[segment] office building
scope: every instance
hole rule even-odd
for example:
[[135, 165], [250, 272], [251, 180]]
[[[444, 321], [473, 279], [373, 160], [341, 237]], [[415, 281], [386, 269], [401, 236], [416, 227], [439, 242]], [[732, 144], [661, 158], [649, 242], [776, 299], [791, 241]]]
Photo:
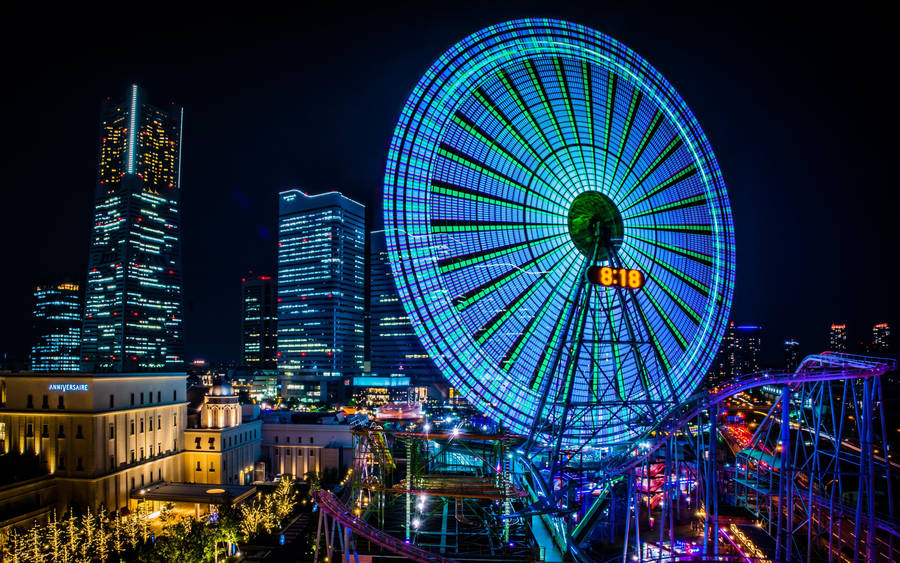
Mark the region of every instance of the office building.
[[732, 321], [726, 329], [719, 351], [709, 372], [708, 378], [710, 385], [717, 385], [743, 375], [755, 372], [760, 370], [761, 327], [753, 325], [742, 325], [736, 326]]
[[828, 342], [828, 350], [835, 352], [848, 352], [847, 341], [847, 328], [846, 324], [832, 324], [829, 329]]
[[30, 362], [31, 370], [38, 372], [74, 372], [79, 370], [82, 321], [81, 306], [82, 299], [79, 285], [72, 283], [59, 283], [39, 286], [34, 290], [33, 323], [33, 344], [31, 349]]
[[[370, 270], [368, 300], [369, 322], [368, 346], [371, 365], [371, 374], [380, 380], [384, 378], [406, 378], [411, 388], [428, 387], [441, 380], [439, 373], [415, 333], [409, 318], [401, 302], [395, 283], [387, 251], [384, 231], [373, 231], [370, 238], [369, 266]], [[395, 390], [397, 386], [382, 386]]]
[[891, 326], [887, 323], [878, 323], [873, 326], [872, 342], [871, 349], [872, 353], [890, 353], [894, 351], [891, 345]]
[[159, 107], [147, 104], [143, 91], [133, 84], [125, 100], [104, 102], [101, 118], [100, 147], [93, 222], [85, 298], [84, 326], [82, 344], [82, 370], [92, 372], [134, 372], [172, 370], [183, 367], [183, 320], [180, 242], [180, 190], [182, 109], [174, 105]]
[[799, 366], [800, 358], [799, 344], [796, 340], [788, 339], [784, 343], [784, 357], [785, 367], [787, 371], [792, 372]]
[[298, 398], [305, 403], [328, 403], [345, 401], [349, 396], [353, 377], [362, 374], [364, 357], [365, 253], [364, 206], [336, 192], [310, 196], [299, 190], [288, 190], [279, 195], [279, 215], [277, 300], [278, 320], [278, 367], [282, 374], [281, 395]]
[[275, 369], [277, 365], [277, 319], [275, 281], [271, 276], [252, 275], [242, 279], [242, 337], [241, 358], [242, 364], [252, 369]]

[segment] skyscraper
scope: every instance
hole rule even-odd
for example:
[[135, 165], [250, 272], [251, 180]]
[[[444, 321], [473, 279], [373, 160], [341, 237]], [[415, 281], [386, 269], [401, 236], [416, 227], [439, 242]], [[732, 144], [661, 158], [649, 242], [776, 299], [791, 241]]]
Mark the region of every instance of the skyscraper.
[[384, 230], [371, 232], [369, 259], [370, 266], [369, 289], [369, 346], [372, 374], [381, 377], [391, 377], [406, 376], [410, 378], [410, 385], [415, 387], [429, 384], [439, 380], [439, 373], [414, 332], [409, 318], [400, 300], [392, 273], [387, 251]]
[[892, 352], [891, 339], [891, 326], [887, 323], [878, 323], [873, 326], [873, 333], [871, 349], [873, 353], [888, 353]]
[[784, 361], [786, 370], [791, 372], [795, 371], [799, 364], [800, 360], [799, 344], [796, 340], [788, 339], [784, 343]]
[[847, 326], [844, 324], [832, 324], [829, 329], [828, 344], [828, 350], [836, 352], [847, 352]]
[[82, 368], [86, 371], [154, 371], [179, 368], [183, 363], [183, 323], [180, 242], [180, 156], [183, 109], [174, 105], [164, 108], [148, 105], [137, 85], [133, 85], [125, 101], [104, 101], [101, 119], [100, 144], [93, 227], [86, 288], [84, 328], [82, 347]]
[[708, 376], [709, 381], [713, 386], [737, 377], [760, 370], [761, 326], [745, 325], [736, 326], [732, 321], [727, 328], [717, 355]]
[[278, 365], [282, 375], [282, 394], [308, 403], [341, 401], [349, 396], [352, 377], [362, 373], [364, 355], [365, 263], [365, 207], [335, 191], [312, 196], [298, 190], [288, 190], [279, 195], [279, 217], [277, 300], [278, 312]]
[[43, 372], [59, 371], [76, 372], [80, 367], [80, 353], [82, 321], [81, 315], [82, 301], [79, 285], [72, 283], [60, 283], [37, 286], [34, 292], [33, 325], [33, 344], [31, 350], [31, 370]]
[[271, 276], [256, 275], [248, 277], [242, 279], [242, 346], [241, 351], [242, 363], [250, 368], [265, 369], [275, 369], [277, 364], [276, 352], [277, 348], [277, 321], [275, 281]]

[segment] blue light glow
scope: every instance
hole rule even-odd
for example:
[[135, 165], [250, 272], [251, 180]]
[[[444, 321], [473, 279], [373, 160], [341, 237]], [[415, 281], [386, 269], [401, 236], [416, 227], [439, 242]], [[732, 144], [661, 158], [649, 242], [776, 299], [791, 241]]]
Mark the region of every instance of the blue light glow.
[[[384, 189], [384, 216], [388, 250], [399, 292], [415, 331], [445, 377], [481, 412], [516, 432], [527, 433], [538, 421], [559, 419], [562, 402], [550, 399], [538, 413], [542, 395], [558, 398], [571, 382], [573, 401], [586, 406], [578, 413], [579, 423], [567, 429], [567, 440], [612, 444], [631, 441], [653, 419], [687, 397], [705, 375], [721, 340], [731, 303], [734, 278], [733, 226], [725, 185], [710, 146], [694, 116], [672, 86], [641, 57], [614, 39], [582, 26], [556, 20], [515, 20], [481, 30], [452, 47], [432, 65], [409, 96], [390, 144]], [[643, 288], [623, 298], [614, 287], [595, 288], [585, 326], [586, 343], [573, 352], [564, 329], [586, 260], [569, 236], [567, 215], [574, 198], [588, 190], [606, 195], [622, 216], [625, 234], [617, 255], [622, 267], [640, 270], [647, 280]], [[565, 379], [553, 365], [558, 354], [563, 364], [572, 356], [576, 376]]]

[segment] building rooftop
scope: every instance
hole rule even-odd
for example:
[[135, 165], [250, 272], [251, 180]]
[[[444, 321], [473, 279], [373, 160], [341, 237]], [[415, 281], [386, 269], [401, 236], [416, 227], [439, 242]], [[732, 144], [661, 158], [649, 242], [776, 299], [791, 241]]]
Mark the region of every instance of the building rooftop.
[[253, 486], [247, 486], [220, 484], [172, 483], [166, 482], [130, 492], [131, 498], [152, 500], [168, 502], [179, 502], [222, 505], [227, 503], [232, 505], [240, 503], [254, 495], [257, 489]]

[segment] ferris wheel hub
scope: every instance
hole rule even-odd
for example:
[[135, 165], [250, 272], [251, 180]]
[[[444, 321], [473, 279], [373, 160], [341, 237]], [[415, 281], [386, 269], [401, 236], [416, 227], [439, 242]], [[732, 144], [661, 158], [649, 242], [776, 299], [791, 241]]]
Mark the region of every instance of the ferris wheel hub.
[[596, 191], [585, 191], [576, 196], [569, 208], [568, 215], [568, 223], [569, 235], [572, 241], [581, 253], [590, 258], [596, 247], [597, 251], [596, 259], [601, 262], [610, 259], [610, 250], [616, 253], [621, 246], [624, 232], [624, 226], [622, 216], [613, 201], [606, 195]]

